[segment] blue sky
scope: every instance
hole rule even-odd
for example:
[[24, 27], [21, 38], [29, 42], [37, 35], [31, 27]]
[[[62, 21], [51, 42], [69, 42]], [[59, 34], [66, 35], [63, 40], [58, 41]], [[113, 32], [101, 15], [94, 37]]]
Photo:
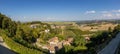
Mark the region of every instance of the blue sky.
[[120, 0], [0, 0], [0, 12], [10, 17], [14, 20], [19, 21], [66, 21], [83, 20], [87, 20], [104, 19], [120, 19]]

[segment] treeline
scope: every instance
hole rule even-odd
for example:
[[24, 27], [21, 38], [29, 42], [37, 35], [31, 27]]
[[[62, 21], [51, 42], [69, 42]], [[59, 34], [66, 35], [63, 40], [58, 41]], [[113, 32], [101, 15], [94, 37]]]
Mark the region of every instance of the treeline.
[[26, 47], [16, 42], [10, 38], [6, 35], [6, 31], [5, 31], [1, 29], [0, 30], [0, 37], [1, 35], [7, 45], [9, 46], [11, 50], [15, 51], [16, 54], [43, 54], [43, 52], [41, 52], [41, 51], [29, 48]]
[[[0, 29], [4, 30], [6, 33], [5, 33], [7, 37], [8, 35], [8, 39], [9, 38], [17, 43], [18, 43], [26, 47], [27, 48], [29, 48], [35, 50], [47, 52], [48, 51], [45, 51], [41, 49], [36, 47], [33, 43], [34, 43], [38, 40], [36, 39], [42, 36], [44, 36], [42, 35], [44, 34], [39, 32], [46, 30], [44, 29], [47, 29], [51, 27], [47, 24], [36, 21], [37, 22], [32, 22], [24, 23], [12, 21], [10, 18], [0, 13]], [[36, 29], [31, 27], [31, 25], [34, 25], [35, 24], [39, 24], [39, 26], [37, 26], [35, 25], [37, 28]], [[14, 47], [18, 47], [15, 49], [19, 49], [18, 46], [12, 46]], [[18, 52], [21, 54], [22, 52], [23, 51]], [[6, 41], [8, 40], [6, 39], [5, 39]], [[10, 47], [12, 47], [11, 45]]]
[[88, 53], [93, 54], [97, 54], [97, 52], [101, 50], [114, 38], [115, 38], [115, 37], [120, 31], [120, 25], [117, 25], [112, 31], [110, 27], [108, 30], [108, 31], [99, 32], [92, 36], [90, 40], [90, 43], [86, 44], [86, 45], [88, 48]]
[[[14, 39], [16, 38], [16, 37], [20, 39], [17, 40], [21, 40], [19, 37], [20, 37], [24, 40], [30, 43], [35, 42], [37, 37], [38, 37], [38, 33], [37, 35], [36, 33], [34, 30], [30, 30], [30, 28], [28, 27], [22, 26], [25, 28], [20, 27], [23, 25], [25, 25], [19, 22], [20, 23], [18, 23], [14, 21], [13, 21], [8, 17], [0, 13], [0, 28], [3, 29], [9, 33], [6, 35]], [[29, 28], [29, 29], [28, 30], [28, 28]]]
[[17, 26], [16, 22], [11, 20], [11, 19], [4, 15], [0, 13], [0, 28], [5, 30], [9, 32], [8, 36], [11, 36], [12, 37], [16, 34]]

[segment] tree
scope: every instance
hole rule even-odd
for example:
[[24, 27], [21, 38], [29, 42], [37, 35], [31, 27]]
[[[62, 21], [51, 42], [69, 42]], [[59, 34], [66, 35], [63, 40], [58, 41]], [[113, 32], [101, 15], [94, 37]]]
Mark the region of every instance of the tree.
[[110, 26], [108, 29], [108, 32], [112, 32], [112, 30]]
[[86, 53], [84, 52], [88, 49], [87, 48], [86, 46], [77, 46], [76, 48], [75, 46], [73, 50], [74, 54], [82, 53]]
[[86, 42], [85, 38], [83, 36], [79, 35], [74, 38], [75, 39], [73, 43], [74, 43], [75, 46], [85, 46]]
[[116, 33], [120, 31], [120, 25], [118, 25], [114, 28], [113, 32], [117, 32]]
[[62, 47], [58, 52], [57, 50], [56, 54], [73, 54], [73, 51], [74, 47], [73, 46], [65, 45], [64, 47], [63, 45], [63, 49]]
[[0, 28], [8, 30], [8, 32], [11, 34], [8, 36], [14, 36], [17, 28], [17, 26], [16, 22], [13, 21], [8, 17], [2, 14], [0, 14]]

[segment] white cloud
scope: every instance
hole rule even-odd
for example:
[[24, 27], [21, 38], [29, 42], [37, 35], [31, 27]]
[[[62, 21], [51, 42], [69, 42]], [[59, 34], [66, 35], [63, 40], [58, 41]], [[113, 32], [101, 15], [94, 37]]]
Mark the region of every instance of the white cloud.
[[101, 14], [103, 18], [120, 18], [120, 9], [116, 10], [112, 10], [106, 11], [100, 11], [100, 15]]
[[100, 11], [100, 13], [120, 13], [120, 9], [116, 10], [112, 10], [106, 11], [108, 10], [104, 11]]
[[120, 12], [120, 9], [117, 11]]
[[116, 14], [117, 17], [120, 17], [120, 14]]
[[93, 10], [89, 11], [84, 12], [87, 14], [93, 14], [97, 12]]
[[120, 13], [106, 13], [101, 15], [103, 16], [101, 17], [106, 18], [120, 18]]
[[110, 13], [105, 13], [107, 14], [103, 14], [103, 17], [113, 17], [114, 15]]
[[100, 13], [110, 13], [107, 11], [100, 11]]
[[120, 12], [120, 8], [119, 10], [113, 10], [110, 12], [119, 13]]
[[[96, 15], [88, 15], [90, 17], [93, 16], [93, 18], [100, 18], [107, 19], [105, 18], [111, 19], [120, 18], [120, 9], [116, 9], [118, 10], [109, 10], [97, 11], [97, 12], [93, 10], [89, 11], [86, 11], [85, 14], [94, 14]], [[84, 15], [86, 16], [88, 16], [86, 15]], [[95, 17], [96, 16], [98, 17]]]

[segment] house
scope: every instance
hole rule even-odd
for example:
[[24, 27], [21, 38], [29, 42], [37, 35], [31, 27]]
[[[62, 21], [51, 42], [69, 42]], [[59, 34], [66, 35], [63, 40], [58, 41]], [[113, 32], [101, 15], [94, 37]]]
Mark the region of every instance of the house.
[[57, 44], [57, 48], [60, 49], [63, 47], [63, 41], [62, 41]]
[[63, 45], [72, 45], [67, 41], [63, 41]]
[[55, 25], [51, 25], [51, 28], [54, 29], [57, 27]]
[[87, 34], [85, 35], [81, 35], [86, 39], [84, 40], [89, 41], [90, 40], [90, 36], [94, 35], [92, 34]]
[[50, 54], [51, 53], [55, 53], [55, 47], [54, 46], [50, 46], [49, 49]]
[[88, 41], [90, 40], [90, 37], [89, 36], [85, 36], [85, 40]]
[[73, 38], [69, 38], [66, 40], [70, 43], [74, 42], [73, 41]]
[[72, 41], [73, 43], [73, 38], [66, 38], [68, 39], [63, 41], [63, 45], [71, 45]]
[[59, 43], [58, 37], [54, 37], [52, 38], [47, 42], [51, 45], [57, 45], [58, 41]]
[[46, 29], [45, 32], [47, 33], [51, 30], [48, 29]]
[[47, 45], [43, 46], [42, 45], [42, 49], [49, 49], [49, 46]]
[[89, 37], [85, 37], [86, 40], [90, 40], [90, 38]]
[[30, 25], [31, 28], [36, 28], [36, 25]]
[[47, 25], [43, 25], [43, 27], [47, 27]]

